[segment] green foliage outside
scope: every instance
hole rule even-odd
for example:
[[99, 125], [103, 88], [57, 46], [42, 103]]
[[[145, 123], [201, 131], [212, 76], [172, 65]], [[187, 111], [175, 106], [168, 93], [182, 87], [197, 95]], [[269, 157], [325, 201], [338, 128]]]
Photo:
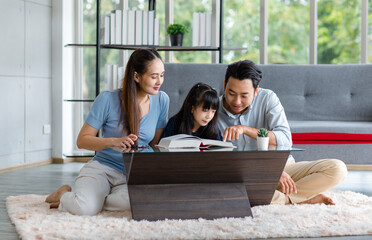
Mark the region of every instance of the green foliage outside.
[[336, 1], [332, 0], [323, 0], [318, 2], [318, 64], [344, 64], [359, 63], [360, 61], [360, 13], [361, 9], [360, 0], [340, 0]]

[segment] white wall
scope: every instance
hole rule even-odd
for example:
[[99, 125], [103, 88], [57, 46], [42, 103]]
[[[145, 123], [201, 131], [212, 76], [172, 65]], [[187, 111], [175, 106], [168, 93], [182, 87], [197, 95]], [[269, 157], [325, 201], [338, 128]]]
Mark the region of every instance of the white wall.
[[52, 156], [52, 133], [45, 134], [43, 130], [44, 125], [52, 125], [52, 11], [51, 0], [0, 0], [0, 125], [0, 169], [25, 164], [49, 160]]

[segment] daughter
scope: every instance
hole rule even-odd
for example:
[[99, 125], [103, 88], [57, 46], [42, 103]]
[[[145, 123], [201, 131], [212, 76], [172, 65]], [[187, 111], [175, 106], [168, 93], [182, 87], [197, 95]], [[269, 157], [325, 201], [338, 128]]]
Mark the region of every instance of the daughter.
[[179, 112], [171, 118], [170, 118], [161, 138], [179, 134], [187, 134], [197, 136], [202, 138], [211, 139], [222, 140], [222, 136], [217, 126], [217, 116], [214, 114], [218, 111], [219, 105], [219, 100], [217, 91], [208, 85], [203, 83], [196, 83], [190, 90]]

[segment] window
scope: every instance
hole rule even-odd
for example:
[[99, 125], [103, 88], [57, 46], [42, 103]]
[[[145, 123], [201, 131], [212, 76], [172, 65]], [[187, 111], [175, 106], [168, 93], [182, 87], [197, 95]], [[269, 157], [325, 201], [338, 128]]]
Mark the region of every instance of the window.
[[273, 64], [279, 63], [280, 64], [307, 64], [309, 61], [308, 51], [309, 47], [309, 2], [306, 0], [288, 1], [290, 0], [270, 0], [268, 6], [268, 63]]
[[224, 50], [223, 61], [225, 63], [231, 63], [243, 59], [249, 59], [255, 62], [258, 62], [259, 56], [260, 34], [260, 0], [230, 0], [224, 2], [223, 37], [223, 46]]
[[340, 0], [336, 1], [332, 0], [322, 0], [318, 2], [318, 54], [318, 64], [345, 64], [360, 63], [360, 55], [361, 49], [360, 45], [361, 13], [361, 0]]
[[368, 12], [368, 63], [372, 63], [372, 1], [369, 1], [368, 6], [369, 11]]

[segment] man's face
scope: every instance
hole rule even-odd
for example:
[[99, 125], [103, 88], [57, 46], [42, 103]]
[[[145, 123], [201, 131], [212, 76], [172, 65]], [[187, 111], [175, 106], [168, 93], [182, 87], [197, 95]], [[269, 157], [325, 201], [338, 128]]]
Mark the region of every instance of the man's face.
[[224, 106], [227, 110], [233, 114], [240, 114], [244, 112], [251, 104], [254, 97], [257, 95], [258, 87], [257, 85], [256, 92], [253, 86], [253, 83], [251, 79], [240, 80], [232, 77], [230, 77], [226, 86], [224, 90], [225, 92], [225, 97]]

